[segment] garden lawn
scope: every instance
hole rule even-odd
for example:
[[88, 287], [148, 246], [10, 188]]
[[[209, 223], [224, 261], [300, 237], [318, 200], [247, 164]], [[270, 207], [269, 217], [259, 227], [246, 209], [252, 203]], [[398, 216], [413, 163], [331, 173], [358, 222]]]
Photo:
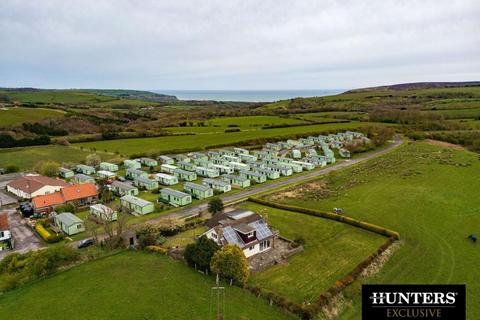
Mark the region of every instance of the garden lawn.
[[263, 214], [268, 212], [268, 222], [276, 229], [280, 231], [280, 235], [292, 239], [302, 234], [306, 242], [304, 252], [299, 253], [288, 259], [288, 264], [282, 264], [274, 266], [253, 276], [250, 281], [251, 285], [267, 289], [297, 302], [312, 301], [334, 284], [336, 280], [342, 278], [355, 268], [355, 266], [365, 259], [380, 247], [388, 239], [374, 233], [348, 225], [330, 220], [298, 213], [266, 207], [261, 205], [247, 202], [241, 206]]
[[0, 110], [0, 126], [15, 125], [20, 124], [26, 122], [34, 122], [39, 121], [46, 118], [50, 119], [54, 118], [63, 117], [64, 113], [63, 111], [51, 109], [39, 108], [25, 108], [17, 107], [15, 108], [8, 108], [8, 110]]
[[[477, 270], [480, 259], [480, 251], [478, 245], [467, 240], [467, 236], [473, 233], [480, 234], [480, 166], [479, 155], [471, 152], [455, 150], [419, 142], [415, 142], [400, 148], [385, 156], [332, 175], [328, 189], [323, 195], [305, 192], [302, 198], [285, 200], [286, 203], [323, 210], [330, 210], [334, 207], [342, 207], [346, 215], [383, 226], [400, 232], [403, 244], [384, 267], [379, 274], [370, 280], [371, 283], [403, 283], [438, 284], [451, 283], [466, 284], [467, 294], [467, 319], [480, 319], [480, 309], [478, 298], [480, 291], [480, 283]], [[360, 294], [357, 294], [353, 307], [348, 310], [342, 319], [359, 319], [361, 311]]]
[[[124, 252], [116, 255], [89, 262], [54, 276], [17, 289], [0, 297], [0, 312], [2, 319], [17, 320], [31, 319], [42, 320], [63, 318], [72, 320], [95, 319], [115, 319], [119, 320], [144, 319], [156, 320], [165, 319], [213, 319], [215, 316], [213, 312], [215, 306], [211, 291], [214, 284], [213, 278], [202, 275], [184, 265], [180, 262], [176, 262], [165, 256], [138, 252]], [[295, 319], [280, 312], [277, 308], [268, 306], [264, 301], [256, 298], [248, 292], [239, 288], [226, 286], [225, 297], [225, 319], [260, 319], [264, 320]]]

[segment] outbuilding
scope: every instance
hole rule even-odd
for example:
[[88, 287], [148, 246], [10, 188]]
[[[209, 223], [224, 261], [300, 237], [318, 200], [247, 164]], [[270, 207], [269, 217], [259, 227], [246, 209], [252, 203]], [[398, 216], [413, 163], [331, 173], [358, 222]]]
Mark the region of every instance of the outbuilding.
[[85, 231], [84, 221], [73, 214], [69, 212], [64, 212], [54, 216], [54, 222], [56, 226], [66, 234], [70, 236], [76, 234], [80, 233]]

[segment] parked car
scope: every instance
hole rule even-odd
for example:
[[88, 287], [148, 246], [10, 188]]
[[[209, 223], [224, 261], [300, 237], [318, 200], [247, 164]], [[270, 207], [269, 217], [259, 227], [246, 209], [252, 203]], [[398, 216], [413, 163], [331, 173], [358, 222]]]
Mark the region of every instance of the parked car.
[[89, 239], [87, 239], [81, 240], [79, 244], [78, 243], [78, 247], [79, 249], [88, 247], [93, 245], [94, 244], [94, 240], [91, 238]]
[[122, 176], [118, 176], [117, 179], [117, 180], [121, 182], [125, 182], [126, 180], [126, 178]]

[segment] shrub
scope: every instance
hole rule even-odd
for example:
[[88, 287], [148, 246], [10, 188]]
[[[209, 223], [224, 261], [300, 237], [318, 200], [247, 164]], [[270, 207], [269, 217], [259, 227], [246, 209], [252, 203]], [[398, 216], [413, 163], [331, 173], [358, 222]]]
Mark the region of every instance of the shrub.
[[20, 168], [16, 165], [10, 164], [12, 165], [7, 165], [5, 169], [5, 173], [12, 173], [19, 172], [20, 170]]
[[305, 243], [305, 238], [301, 235], [297, 235], [299, 236], [296, 236], [294, 240], [292, 242], [292, 246], [295, 248], [301, 246], [303, 246]]
[[63, 234], [52, 234], [45, 228], [44, 223], [45, 222], [37, 222], [35, 225], [35, 229], [42, 239], [48, 243], [54, 243], [58, 242], [64, 238]]
[[168, 251], [168, 249], [162, 246], [156, 245], [150, 245], [145, 247], [144, 246], [144, 250], [148, 252], [156, 253], [161, 254], [166, 254]]
[[197, 242], [192, 244], [188, 244], [184, 252], [184, 257], [187, 262], [191, 267], [195, 267], [201, 270], [209, 271], [212, 258], [217, 251], [219, 250], [219, 246], [212, 240], [204, 236], [202, 236]]
[[238, 132], [242, 131], [238, 128], [228, 128], [224, 130], [224, 133], [229, 133]]

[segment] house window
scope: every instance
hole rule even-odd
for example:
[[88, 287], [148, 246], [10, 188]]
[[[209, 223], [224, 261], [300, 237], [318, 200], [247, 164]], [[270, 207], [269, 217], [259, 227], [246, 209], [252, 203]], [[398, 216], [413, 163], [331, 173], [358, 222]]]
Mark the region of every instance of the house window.
[[77, 229], [81, 229], [82, 227], [79, 223], [77, 226]]
[[216, 233], [212, 233], [212, 237], [216, 239], [217, 239], [217, 234]]
[[262, 251], [270, 247], [270, 240], [265, 240], [261, 242], [260, 245], [260, 251]]
[[4, 236], [4, 232], [2, 231], [0, 231], [0, 238], [3, 238]]
[[253, 246], [249, 247], [250, 252], [252, 249], [253, 251], [255, 246]]

